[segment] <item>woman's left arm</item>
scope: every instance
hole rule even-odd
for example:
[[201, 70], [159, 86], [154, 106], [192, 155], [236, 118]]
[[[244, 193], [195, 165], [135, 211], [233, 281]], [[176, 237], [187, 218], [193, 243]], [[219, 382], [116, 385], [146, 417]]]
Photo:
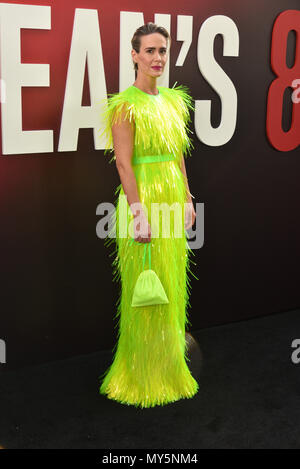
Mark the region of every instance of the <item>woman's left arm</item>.
[[187, 175], [186, 170], [185, 163], [183, 155], [181, 155], [181, 161], [180, 168], [184, 176], [185, 183], [186, 187], [187, 195], [187, 202], [192, 202], [191, 198], [193, 197], [190, 192], [189, 187]]
[[185, 163], [183, 155], [181, 155], [181, 161], [180, 168], [184, 177], [185, 185], [186, 186], [187, 198], [186, 203], [187, 201], [187, 206], [185, 212], [185, 229], [187, 229], [193, 226], [194, 222], [195, 222], [196, 214], [192, 200], [192, 194], [190, 193], [187, 175], [186, 170]]

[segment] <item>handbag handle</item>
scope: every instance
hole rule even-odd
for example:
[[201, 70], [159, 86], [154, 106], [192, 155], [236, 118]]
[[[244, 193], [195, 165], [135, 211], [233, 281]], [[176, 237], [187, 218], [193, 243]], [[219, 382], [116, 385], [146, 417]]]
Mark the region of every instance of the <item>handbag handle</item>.
[[[148, 253], [149, 259], [149, 268], [151, 271], [151, 244], [150, 242], [148, 243], [144, 243], [144, 252], [143, 257], [142, 270], [144, 270], [146, 255], [146, 253], [148, 245], [149, 245]], [[131, 238], [129, 242], [130, 247], [135, 241], [137, 244], [143, 244], [137, 241], [133, 238]]]

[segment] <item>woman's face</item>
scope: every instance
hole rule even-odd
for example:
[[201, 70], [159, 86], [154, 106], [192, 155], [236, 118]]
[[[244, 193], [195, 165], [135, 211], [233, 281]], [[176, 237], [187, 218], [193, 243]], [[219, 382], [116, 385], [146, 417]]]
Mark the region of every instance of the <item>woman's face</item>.
[[167, 61], [167, 40], [162, 34], [158, 33], [153, 33], [141, 37], [140, 53], [138, 53], [134, 50], [132, 50], [132, 57], [134, 61], [138, 64], [138, 74], [144, 74], [153, 77], [159, 77], [163, 73], [165, 65]]

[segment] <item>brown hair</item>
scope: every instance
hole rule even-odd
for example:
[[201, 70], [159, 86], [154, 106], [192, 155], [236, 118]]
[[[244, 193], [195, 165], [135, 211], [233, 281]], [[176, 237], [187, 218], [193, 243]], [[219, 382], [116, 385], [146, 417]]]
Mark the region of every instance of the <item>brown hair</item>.
[[[141, 40], [141, 36], [149, 35], [150, 34], [155, 33], [159, 33], [163, 35], [167, 40], [168, 41], [169, 40], [171, 46], [171, 39], [170, 35], [167, 30], [163, 27], [151, 22], [148, 22], [136, 30], [131, 40], [132, 48], [138, 53], [140, 52]], [[138, 68], [138, 64], [134, 61], [134, 69], [137, 73]]]

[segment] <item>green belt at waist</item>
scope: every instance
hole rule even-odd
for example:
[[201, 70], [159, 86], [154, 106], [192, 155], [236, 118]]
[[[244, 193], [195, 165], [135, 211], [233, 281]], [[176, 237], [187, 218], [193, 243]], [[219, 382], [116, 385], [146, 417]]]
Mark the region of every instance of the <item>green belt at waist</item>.
[[176, 159], [174, 155], [172, 154], [162, 154], [160, 155], [155, 155], [137, 156], [135, 155], [132, 159], [132, 165], [146, 163], [151, 163], [167, 161], [175, 160]]

